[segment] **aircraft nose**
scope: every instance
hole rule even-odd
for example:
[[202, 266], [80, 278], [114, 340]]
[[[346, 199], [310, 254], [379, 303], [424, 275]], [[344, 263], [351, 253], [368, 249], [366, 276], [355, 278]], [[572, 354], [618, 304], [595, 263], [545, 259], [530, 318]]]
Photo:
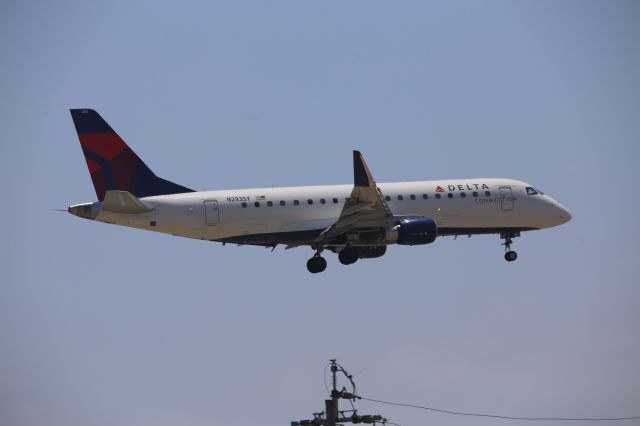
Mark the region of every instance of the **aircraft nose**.
[[568, 210], [561, 204], [557, 202], [555, 202], [555, 208], [557, 216], [561, 223], [565, 223], [571, 220], [572, 216]]

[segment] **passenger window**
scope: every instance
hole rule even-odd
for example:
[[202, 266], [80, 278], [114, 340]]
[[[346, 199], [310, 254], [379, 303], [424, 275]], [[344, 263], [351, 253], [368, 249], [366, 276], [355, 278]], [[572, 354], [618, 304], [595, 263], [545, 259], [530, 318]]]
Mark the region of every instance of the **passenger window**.
[[285, 206], [285, 204], [286, 204], [284, 200], [282, 200], [279, 202], [280, 206]]
[[467, 197], [466, 196], [466, 194], [467, 193], [464, 192], [460, 193], [460, 197], [463, 198]]
[[411, 194], [410, 197], [411, 200], [415, 200], [416, 198], [417, 197], [413, 194]]
[[322, 204], [326, 204], [326, 200], [323, 198], [321, 199], [320, 200], [321, 205]]
[[485, 196], [489, 197], [491, 195], [490, 191], [485, 191]]
[[385, 200], [387, 201], [391, 201], [391, 197], [387, 195], [386, 197], [385, 195]]
[[294, 200], [294, 205], [297, 205], [295, 206], [299, 205], [299, 200]]
[[334, 204], [337, 204], [338, 202], [338, 198], [333, 198], [333, 200], [332, 200]]
[[402, 195], [398, 195], [397, 198], [400, 202], [401, 201], [403, 200], [403, 196]]
[[255, 202], [254, 205], [256, 207], [260, 207], [260, 203], [259, 202]]
[[428, 200], [428, 194], [422, 194], [422, 198], [426, 200], [427, 198]]
[[313, 200], [312, 199], [308, 199], [307, 201], [309, 205], [312, 205], [313, 204]]
[[441, 194], [440, 193], [436, 193], [435, 196], [438, 200], [439, 199], [441, 198]]
[[241, 204], [243, 208], [247, 208], [247, 203], [246, 202], [242, 202], [242, 204]]
[[268, 201], [267, 204], [267, 206], [271, 207], [273, 206], [273, 202], [272, 201]]
[[452, 197], [453, 199], [453, 193], [449, 193], [448, 192], [447, 197], [451, 199]]
[[478, 197], [478, 192], [474, 191], [473, 193], [473, 197]]

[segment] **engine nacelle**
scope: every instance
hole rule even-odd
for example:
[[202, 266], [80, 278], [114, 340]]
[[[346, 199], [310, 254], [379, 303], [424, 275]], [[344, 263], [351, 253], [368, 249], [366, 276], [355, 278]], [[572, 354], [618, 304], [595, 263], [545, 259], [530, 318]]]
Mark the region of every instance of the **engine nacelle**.
[[383, 256], [386, 252], [387, 247], [384, 245], [380, 246], [361, 246], [357, 247], [358, 256], [360, 259], [377, 258]]
[[386, 240], [389, 242], [396, 243], [400, 245], [418, 245], [429, 244], [435, 241], [437, 234], [437, 226], [434, 220], [430, 218], [414, 218], [412, 219], [404, 219], [392, 228], [387, 231]]

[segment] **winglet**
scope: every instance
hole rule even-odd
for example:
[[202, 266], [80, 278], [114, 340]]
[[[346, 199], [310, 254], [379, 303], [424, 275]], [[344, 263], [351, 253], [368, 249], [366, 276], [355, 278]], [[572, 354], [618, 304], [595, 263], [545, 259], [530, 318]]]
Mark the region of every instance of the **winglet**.
[[375, 186], [375, 183], [370, 171], [369, 170], [360, 151], [354, 149], [353, 153], [354, 171], [354, 185], [357, 187], [366, 187]]

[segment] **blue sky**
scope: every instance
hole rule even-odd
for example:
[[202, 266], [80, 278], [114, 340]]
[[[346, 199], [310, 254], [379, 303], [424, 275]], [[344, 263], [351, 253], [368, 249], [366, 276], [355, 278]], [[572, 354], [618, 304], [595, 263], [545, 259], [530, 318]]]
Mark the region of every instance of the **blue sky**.
[[[351, 2], [23, 2], [7, 1], [0, 4], [0, 120], [3, 130], [0, 155], [3, 190], [0, 298], [0, 424], [13, 426], [204, 425], [288, 424], [324, 407], [323, 365], [333, 356], [355, 373], [360, 392], [369, 397], [449, 409], [529, 416], [637, 416], [640, 405], [640, 355], [638, 169], [640, 126], [640, 6], [632, 1]], [[341, 183], [352, 181], [351, 149], [361, 149], [378, 182], [473, 177], [509, 177], [528, 181], [568, 206], [574, 220], [561, 227], [522, 235], [515, 243], [519, 261], [507, 265], [497, 236], [442, 240], [425, 247], [392, 247], [384, 258], [344, 267], [330, 256], [328, 271], [313, 277], [304, 268], [310, 249], [268, 250], [193, 241], [86, 221], [50, 209], [93, 200], [94, 194], [68, 110], [83, 107], [96, 108], [156, 173], [196, 190]], [[495, 421], [454, 417], [360, 402], [361, 412], [382, 414], [399, 424], [494, 425]]]

